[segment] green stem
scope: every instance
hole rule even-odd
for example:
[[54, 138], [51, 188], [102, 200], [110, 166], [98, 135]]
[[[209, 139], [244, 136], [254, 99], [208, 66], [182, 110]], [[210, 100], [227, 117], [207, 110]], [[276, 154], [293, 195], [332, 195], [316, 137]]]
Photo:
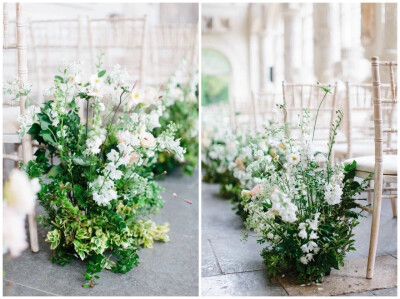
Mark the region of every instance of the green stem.
[[318, 117], [318, 116], [321, 106], [329, 91], [327, 90], [326, 90], [324, 95], [321, 101], [317, 110], [317, 113], [315, 119], [313, 130], [312, 140], [314, 140], [314, 137], [316, 125]]

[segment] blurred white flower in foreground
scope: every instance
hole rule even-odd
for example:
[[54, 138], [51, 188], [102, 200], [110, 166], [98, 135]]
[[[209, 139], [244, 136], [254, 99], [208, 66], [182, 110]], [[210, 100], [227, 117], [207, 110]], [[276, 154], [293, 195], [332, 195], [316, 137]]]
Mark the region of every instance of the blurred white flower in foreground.
[[36, 193], [39, 192], [41, 187], [37, 178], [30, 181], [26, 174], [14, 168], [4, 186], [3, 193], [3, 253], [9, 252], [12, 257], [16, 257], [20, 255], [22, 251], [26, 249], [28, 245], [26, 240], [25, 223], [25, 216], [34, 211], [36, 197]]

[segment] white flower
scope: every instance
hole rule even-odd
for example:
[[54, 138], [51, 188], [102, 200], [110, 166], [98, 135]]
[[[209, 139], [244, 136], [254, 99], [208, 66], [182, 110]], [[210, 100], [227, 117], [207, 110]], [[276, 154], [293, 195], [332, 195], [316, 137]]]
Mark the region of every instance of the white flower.
[[110, 179], [117, 180], [121, 179], [123, 173], [122, 172], [122, 171], [115, 169], [114, 169], [110, 172], [109, 177]]
[[92, 138], [88, 138], [86, 142], [87, 148], [87, 150], [89, 153], [96, 154], [100, 153], [100, 148], [102, 144], [102, 140], [100, 136], [95, 136]]
[[325, 188], [325, 194], [324, 192], [325, 199], [329, 205], [333, 205], [338, 204], [341, 202], [341, 197], [343, 192], [341, 187], [339, 186], [341, 185], [336, 184], [332, 186], [332, 184], [328, 184]]
[[307, 234], [306, 230], [304, 229], [302, 229], [298, 234], [299, 237], [303, 239], [306, 239], [308, 235]]
[[296, 215], [297, 209], [298, 209], [296, 205], [291, 202], [289, 197], [284, 193], [277, 188], [275, 188], [273, 192], [271, 194], [270, 199], [273, 203], [273, 205], [271, 209], [274, 210], [278, 211], [278, 212], [284, 222], [294, 222], [297, 220]]
[[138, 105], [138, 104], [143, 102], [144, 98], [144, 94], [143, 90], [136, 88], [131, 92], [131, 93], [128, 101], [126, 109], [129, 110]]
[[101, 87], [102, 83], [102, 79], [98, 77], [98, 74], [92, 74], [90, 77], [90, 85], [96, 87]]
[[71, 75], [69, 78], [69, 82], [76, 84], [82, 83], [81, 82], [81, 76], [79, 75]]
[[300, 262], [306, 265], [307, 265], [309, 261], [308, 260], [306, 257], [307, 256], [303, 256], [300, 258]]
[[147, 89], [144, 96], [144, 103], [146, 103], [148, 105], [153, 105], [157, 104], [159, 96], [158, 94], [158, 90], [155, 88], [150, 87], [150, 88]]
[[25, 214], [19, 212], [15, 209], [8, 205], [3, 200], [3, 253], [10, 252], [11, 257], [15, 257], [19, 256], [22, 252], [24, 250], [28, 247], [28, 243], [26, 242], [25, 219]]
[[36, 193], [40, 191], [41, 187], [37, 178], [31, 181], [25, 173], [16, 169], [12, 170], [8, 179], [4, 186], [3, 193], [3, 197], [10, 207], [11, 207], [22, 213], [27, 214], [33, 212], [35, 205]]
[[145, 148], [154, 148], [156, 145], [157, 140], [154, 137], [151, 133], [147, 132], [144, 132], [140, 134], [140, 142], [142, 147]]
[[272, 239], [274, 238], [274, 234], [270, 232], [267, 234], [267, 238]]
[[87, 94], [90, 96], [100, 98], [103, 96], [102, 91], [100, 87], [94, 86], [89, 89]]
[[308, 245], [307, 244], [303, 244], [301, 247], [301, 249], [304, 253], [308, 253], [309, 251]]
[[112, 162], [112, 163], [116, 163], [119, 160], [120, 156], [120, 155], [116, 150], [112, 149], [107, 155], [108, 160]]
[[313, 259], [313, 254], [309, 253], [306, 255], [307, 260], [310, 261]]
[[299, 163], [300, 159], [299, 155], [296, 153], [291, 153], [288, 158], [289, 163], [293, 165], [297, 165]]
[[305, 223], [299, 223], [299, 228], [298, 226], [299, 230], [302, 230], [306, 228], [307, 224]]
[[318, 235], [313, 231], [310, 233], [310, 237], [308, 238], [313, 239], [318, 239]]

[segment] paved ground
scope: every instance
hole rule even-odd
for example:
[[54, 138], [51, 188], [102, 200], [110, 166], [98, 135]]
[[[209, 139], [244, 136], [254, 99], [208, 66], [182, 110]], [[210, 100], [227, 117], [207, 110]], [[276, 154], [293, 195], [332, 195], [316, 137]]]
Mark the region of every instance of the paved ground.
[[[110, 271], [103, 271], [100, 275], [99, 285], [92, 289], [85, 289], [80, 286], [84, 281], [85, 263], [76, 261], [64, 267], [53, 264], [48, 260], [51, 255], [48, 243], [44, 242], [46, 232], [41, 227], [39, 232], [40, 244], [40, 252], [34, 254], [28, 250], [24, 252], [22, 256], [13, 260], [4, 260], [4, 280], [2, 284], [6, 286], [5, 295], [31, 296], [69, 295], [76, 296], [96, 295], [155, 296], [162, 295], [185, 296], [198, 296], [198, 268], [199, 264], [198, 243], [198, 209], [199, 205], [198, 194], [198, 176], [189, 177], [181, 175], [177, 172], [168, 175], [161, 183], [167, 190], [164, 196], [165, 200], [165, 206], [160, 215], [152, 218], [158, 223], [169, 222], [171, 230], [169, 234], [171, 241], [167, 243], [156, 243], [154, 248], [141, 250], [139, 254], [141, 264], [130, 272], [126, 274], [115, 274]], [[192, 201], [194, 205], [189, 205], [183, 201], [172, 198], [173, 191], [185, 199]], [[41, 212], [40, 206], [37, 213]]]
[[[248, 241], [244, 243], [240, 241], [240, 232], [244, 229], [243, 222], [231, 209], [230, 203], [218, 196], [219, 185], [202, 183], [202, 295], [207, 296], [221, 295], [254, 296], [284, 296], [288, 294], [279, 284], [271, 282], [268, 276], [260, 254], [262, 246], [257, 244], [254, 238], [249, 237]], [[381, 226], [379, 242], [378, 255], [391, 255], [397, 258], [397, 220], [392, 218], [391, 210], [389, 201], [384, 201], [382, 209]], [[356, 245], [357, 251], [348, 254], [348, 259], [359, 259], [368, 257], [368, 248], [371, 216], [363, 219], [355, 231]], [[389, 296], [396, 296], [397, 288], [381, 290], [352, 294], [350, 295]]]

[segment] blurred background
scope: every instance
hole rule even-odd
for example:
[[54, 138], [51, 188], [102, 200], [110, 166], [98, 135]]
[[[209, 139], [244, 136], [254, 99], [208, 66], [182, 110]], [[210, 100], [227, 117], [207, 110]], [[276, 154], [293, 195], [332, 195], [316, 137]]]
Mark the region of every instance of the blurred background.
[[301, 83], [312, 83], [321, 82], [332, 83], [338, 80], [338, 98], [343, 97], [345, 92], [345, 82], [361, 83], [371, 81], [370, 60], [371, 56], [379, 56], [381, 60], [397, 60], [397, 3], [391, 3], [304, 3], [242, 4], [202, 4], [202, 105], [209, 106], [216, 103], [215, 107], [204, 108], [211, 114], [215, 111], [221, 111], [221, 105], [226, 105], [226, 124], [230, 115], [233, 116], [241, 103], [250, 104], [251, 93], [267, 93], [274, 98], [282, 99], [282, 81]]

